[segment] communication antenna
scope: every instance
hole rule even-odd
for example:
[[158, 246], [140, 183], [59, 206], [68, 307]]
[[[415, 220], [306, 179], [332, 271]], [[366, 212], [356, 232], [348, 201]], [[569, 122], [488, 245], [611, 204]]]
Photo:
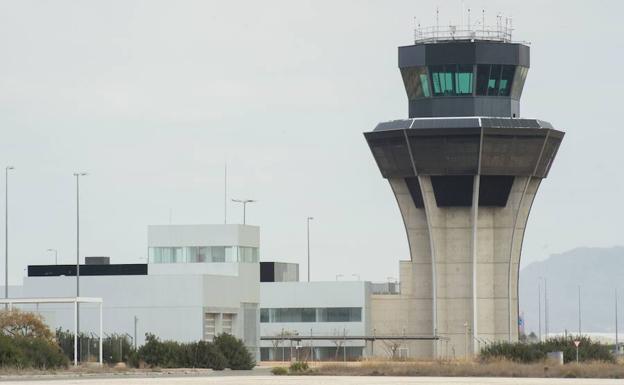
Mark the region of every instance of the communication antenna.
[[439, 7], [436, 7], [436, 42], [439, 34]]
[[485, 28], [486, 30], [485, 23], [485, 9], [482, 9], [482, 26], [484, 37], [485, 35]]

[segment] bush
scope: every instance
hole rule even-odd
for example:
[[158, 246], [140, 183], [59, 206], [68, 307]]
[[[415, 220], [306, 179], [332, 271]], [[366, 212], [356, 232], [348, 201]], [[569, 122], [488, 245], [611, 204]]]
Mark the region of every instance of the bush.
[[250, 370], [255, 366], [255, 362], [252, 356], [241, 340], [234, 337], [234, 336], [224, 333], [214, 338], [214, 343], [225, 357], [228, 363], [228, 368], [235, 370]]
[[274, 375], [287, 375], [289, 370], [284, 367], [274, 367], [271, 369], [271, 373]]
[[32, 313], [15, 310], [0, 312], [0, 366], [6, 367], [25, 368], [49, 369], [67, 366], [69, 362], [54, 339], [53, 335], [40, 316]]
[[290, 372], [293, 373], [301, 373], [306, 372], [309, 370], [309, 366], [306, 362], [299, 361], [292, 363], [289, 368]]
[[[486, 360], [502, 358], [513, 361], [527, 363], [537, 362], [545, 359], [548, 352], [557, 351], [563, 351], [564, 355], [564, 362], [571, 362], [576, 361], [576, 348], [574, 344], [575, 337], [557, 337], [542, 342], [527, 344], [519, 342], [515, 343], [500, 342], [491, 344], [481, 350], [481, 359]], [[579, 349], [579, 361], [592, 361], [615, 362], [614, 358], [611, 354], [608, 347], [599, 343], [591, 341], [589, 337], [581, 337]]]
[[202, 368], [210, 368], [216, 370], [222, 370], [226, 368], [228, 363], [225, 357], [214, 344], [204, 341], [199, 341], [199, 342], [188, 344], [186, 350], [186, 361], [189, 367]]
[[0, 366], [8, 367], [25, 368], [50, 369], [67, 366], [69, 362], [57, 344], [43, 338], [35, 337], [22, 337], [24, 336], [10, 337], [0, 334]]
[[[216, 370], [222, 370], [228, 367], [234, 368], [221, 350], [218, 345], [209, 342], [203, 341], [188, 343], [180, 343], [172, 341], [161, 341], [155, 336], [151, 334], [146, 334], [146, 343], [135, 352], [130, 354], [128, 362], [131, 366], [138, 367], [141, 361], [151, 367], [174, 368], [184, 367], [203, 368], [210, 368]], [[233, 361], [236, 365], [240, 365], [240, 354], [232, 353]]]

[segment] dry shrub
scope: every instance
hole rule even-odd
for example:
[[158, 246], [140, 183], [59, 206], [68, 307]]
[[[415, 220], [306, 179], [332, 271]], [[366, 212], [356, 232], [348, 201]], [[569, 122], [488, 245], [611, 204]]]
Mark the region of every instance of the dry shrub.
[[43, 320], [42, 317], [34, 313], [21, 311], [16, 309], [17, 310], [4, 311], [0, 311], [0, 332], [5, 335], [11, 337], [17, 337], [40, 338], [50, 342], [52, 342], [54, 338], [52, 333]]
[[504, 360], [494, 360], [483, 363], [460, 361], [414, 361], [410, 362], [370, 361], [365, 361], [357, 364], [343, 365], [337, 363], [320, 365], [309, 374], [322, 375], [378, 376], [430, 376], [469, 377], [547, 377], [570, 378], [624, 378], [624, 367], [613, 363], [601, 362], [574, 363], [558, 366], [552, 366], [541, 363], [526, 364]]

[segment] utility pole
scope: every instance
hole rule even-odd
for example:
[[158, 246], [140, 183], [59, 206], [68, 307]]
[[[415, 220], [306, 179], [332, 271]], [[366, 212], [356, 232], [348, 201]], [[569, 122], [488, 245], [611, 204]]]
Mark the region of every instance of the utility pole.
[[[79, 283], [80, 273], [80, 216], [79, 181], [81, 176], [85, 176], [88, 174], [84, 172], [77, 172], [73, 174], [76, 178], [76, 298], [80, 297], [80, 287]], [[76, 300], [76, 333], [75, 338], [78, 339], [80, 331], [80, 303]]]
[[618, 328], [618, 298], [617, 287], [615, 290], [615, 353], [617, 357], [619, 351], [618, 348], [619, 343]]
[[542, 320], [541, 311], [541, 307], [542, 309], [541, 302], [541, 279], [538, 279], [538, 335], [540, 343], [542, 340], [542, 329], [541, 318]]
[[[8, 245], [9, 241], [8, 240], [8, 178], [9, 170], [14, 170], [14, 166], [6, 166], [5, 169], [5, 299], [9, 299], [8, 292], [9, 283], [8, 276]], [[9, 305], [4, 305], [7, 307]]]
[[133, 339], [135, 351], [137, 348], [137, 327], [138, 319], [136, 315], [134, 317], [134, 337]]
[[547, 284], [547, 280], [545, 277], [544, 282], [544, 303], [545, 323], [545, 338], [548, 339], [549, 335], [549, 314], [548, 303]]
[[307, 274], [308, 282], [310, 282], [310, 221], [314, 219], [313, 217], [308, 216], [307, 219]]
[[579, 284], [578, 289], [578, 333], [580, 339], [581, 333], [581, 291], [581, 287]]

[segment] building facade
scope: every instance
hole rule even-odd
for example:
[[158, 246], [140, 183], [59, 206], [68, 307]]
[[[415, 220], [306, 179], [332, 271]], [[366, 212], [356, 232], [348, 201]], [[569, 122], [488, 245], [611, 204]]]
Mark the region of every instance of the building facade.
[[261, 343], [261, 359], [266, 360], [352, 360], [367, 355], [367, 341], [356, 337], [369, 336], [372, 332], [370, 316], [370, 300], [371, 288], [370, 283], [359, 281], [337, 281], [335, 282], [263, 282], [260, 286], [261, 314], [260, 319], [260, 328], [263, 339]]
[[[148, 264], [85, 264], [80, 267], [80, 295], [87, 297], [103, 297], [103, 332], [134, 335], [136, 321], [138, 346], [142, 344], [146, 332], [165, 340], [187, 341], [212, 340], [217, 334], [228, 333], [240, 338], [255, 355], [259, 355], [259, 233], [259, 227], [242, 225], [203, 225], [185, 226], [150, 226], [148, 230]], [[76, 265], [40, 265], [29, 267], [21, 292], [22, 297], [71, 297], [76, 295]], [[23, 307], [40, 313], [51, 327], [73, 330], [73, 305], [42, 304]], [[99, 318], [97, 307], [83, 304], [80, 310], [80, 329], [88, 334], [97, 333]]]

